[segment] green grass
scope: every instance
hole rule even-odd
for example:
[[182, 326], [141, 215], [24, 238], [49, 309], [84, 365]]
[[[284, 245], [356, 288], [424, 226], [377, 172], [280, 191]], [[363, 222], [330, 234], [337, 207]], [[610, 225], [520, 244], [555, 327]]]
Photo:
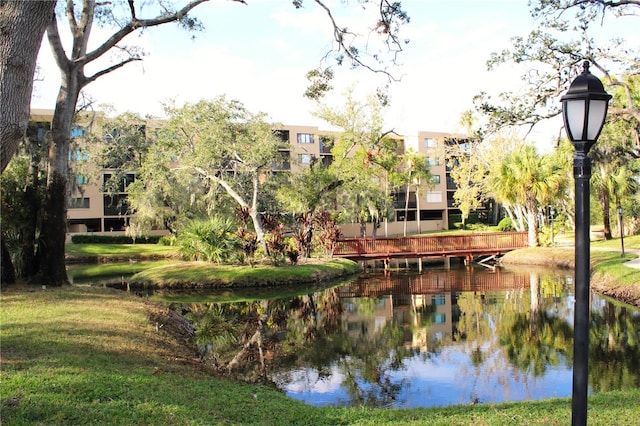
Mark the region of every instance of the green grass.
[[250, 287], [254, 287], [319, 282], [323, 282], [354, 274], [361, 270], [357, 263], [344, 259], [334, 259], [320, 262], [301, 263], [297, 265], [277, 266], [257, 265], [252, 267], [236, 265], [219, 265], [203, 262], [181, 262], [146, 270], [136, 274], [130, 279], [132, 286], [163, 288], [193, 288]]
[[66, 255], [79, 256], [119, 257], [146, 256], [170, 257], [174, 255], [177, 251], [175, 247], [159, 245], [160, 244], [66, 244], [65, 249]]
[[618, 252], [605, 251], [607, 252], [594, 252], [591, 254], [592, 264], [595, 264], [594, 272], [606, 275], [618, 285], [625, 286], [631, 286], [633, 285], [640, 286], [640, 269], [627, 267], [624, 263], [637, 257], [637, 255], [626, 254], [623, 259]]
[[[573, 247], [535, 247], [515, 250], [506, 254], [503, 258], [503, 263], [508, 264], [523, 264], [553, 267], [560, 267], [569, 269], [574, 267], [575, 253]], [[620, 252], [609, 250], [595, 250], [591, 249], [591, 264], [593, 271], [610, 275], [616, 279], [619, 284], [628, 285], [636, 285], [640, 284], [640, 269], [625, 266], [624, 263], [630, 260], [637, 258], [636, 254], [626, 253], [624, 258], [621, 257]]]
[[[614, 238], [611, 240], [599, 240], [591, 242], [591, 247], [598, 248], [607, 248], [620, 251], [621, 249], [621, 242], [620, 238]], [[631, 236], [624, 237], [624, 245], [626, 249], [640, 249], [640, 235], [635, 235]]]
[[[149, 321], [148, 311], [156, 309], [149, 302], [122, 292], [101, 288], [67, 286], [53, 289], [15, 286], [3, 289], [1, 299], [2, 387], [2, 423], [8, 425], [213, 425], [374, 425], [503, 425], [507, 424], [564, 425], [569, 421], [571, 408], [570, 399], [564, 399], [413, 410], [313, 407], [291, 399], [270, 387], [235, 382], [212, 376], [195, 360], [193, 354], [164, 333], [166, 327], [157, 332], [154, 321]], [[589, 424], [594, 425], [634, 425], [640, 417], [640, 389], [593, 394], [589, 399]]]
[[87, 280], [110, 277], [128, 276], [150, 268], [167, 265], [174, 262], [166, 259], [159, 261], [146, 261], [132, 262], [110, 263], [86, 265], [75, 265], [68, 268], [67, 273], [74, 281], [79, 280]]

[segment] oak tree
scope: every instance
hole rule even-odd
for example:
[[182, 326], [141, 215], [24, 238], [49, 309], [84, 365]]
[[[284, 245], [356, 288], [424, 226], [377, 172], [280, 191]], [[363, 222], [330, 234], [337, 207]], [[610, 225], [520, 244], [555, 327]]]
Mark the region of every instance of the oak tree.
[[[71, 128], [81, 90], [94, 81], [132, 62], [142, 60], [143, 54], [137, 47], [124, 44], [127, 36], [145, 29], [175, 22], [188, 30], [201, 29], [201, 22], [193, 16], [193, 10], [208, 0], [191, 0], [179, 8], [173, 1], [158, 2], [150, 17], [142, 17], [143, 5], [131, 0], [126, 1], [100, 2], [93, 0], [84, 0], [80, 3], [67, 0], [59, 3], [61, 7], [60, 14], [52, 14], [47, 29], [48, 41], [61, 74], [61, 83], [52, 122], [52, 142], [49, 154], [49, 169], [43, 221], [45, 233], [43, 237], [44, 254], [41, 275], [44, 283], [59, 285], [67, 281], [64, 263], [64, 244], [66, 229], [67, 188], [69, 173], [68, 161]], [[334, 49], [327, 56], [337, 58], [338, 65], [343, 62], [390, 74], [381, 62], [385, 56], [378, 52], [368, 52], [366, 48], [369, 39], [365, 37], [364, 47], [358, 45], [361, 38], [340, 25], [324, 1], [314, 0], [313, 4], [320, 7], [327, 15], [335, 43]], [[378, 12], [372, 31], [381, 37], [393, 62], [403, 43], [398, 37], [399, 26], [409, 21], [399, 2], [361, 0], [357, 4], [367, 7], [376, 7]], [[114, 50], [123, 55], [106, 66], [88, 75], [87, 67]], [[107, 38], [96, 43], [89, 43], [94, 24], [100, 24], [114, 30]], [[71, 45], [66, 50], [58, 28], [64, 20], [67, 24], [72, 36]], [[299, 9], [308, 3], [302, 0], [294, 0], [293, 5]], [[246, 4], [245, 0], [233, 0], [234, 2]], [[97, 47], [89, 49], [90, 44]]]
[[17, 0], [0, 1], [0, 172], [4, 171], [17, 149], [27, 129], [34, 74], [38, 52], [46, 28], [53, 14], [56, 0], [29, 1]]

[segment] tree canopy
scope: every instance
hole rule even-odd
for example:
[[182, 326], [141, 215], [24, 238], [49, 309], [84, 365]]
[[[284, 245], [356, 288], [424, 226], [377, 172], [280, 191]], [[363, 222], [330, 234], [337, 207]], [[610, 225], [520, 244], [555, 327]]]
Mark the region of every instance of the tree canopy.
[[[4, 15], [5, 11], [12, 12], [16, 4], [40, 4], [40, 2], [2, 2], [3, 17], [11, 28], [32, 28], [29, 32], [19, 31], [7, 32], [8, 37], [1, 40], [3, 51], [16, 47], [21, 50], [28, 46], [27, 66], [19, 70], [20, 81], [30, 81], [33, 77], [37, 47], [34, 40], [42, 36], [41, 30], [46, 24], [48, 41], [62, 77], [51, 128], [52, 137], [49, 152], [49, 164], [44, 205], [41, 275], [44, 282], [57, 286], [67, 281], [64, 260], [64, 245], [66, 229], [66, 209], [68, 197], [70, 134], [81, 91], [94, 81], [133, 62], [142, 60], [144, 53], [138, 46], [126, 44], [127, 36], [146, 29], [171, 23], [175, 23], [188, 30], [202, 30], [202, 25], [192, 11], [209, 0], [193, 0], [182, 4], [172, 1], [157, 2], [151, 7], [145, 2], [124, 1], [98, 2], [94, 0], [72, 1], [59, 1], [57, 14], [51, 13], [43, 22], [42, 13], [21, 13]], [[338, 22], [326, 2], [319, 0], [311, 2], [295, 0], [292, 6], [299, 8], [311, 3], [326, 12], [329, 28], [333, 30], [334, 45], [324, 58], [335, 58], [338, 64], [345, 62], [353, 66], [359, 66], [391, 76], [385, 64], [393, 64], [405, 41], [398, 39], [398, 29], [410, 19], [399, 2], [363, 0], [357, 2], [360, 7], [377, 9], [377, 20], [371, 27], [373, 32], [386, 48], [386, 52], [370, 49], [372, 39], [360, 37]], [[2, 169], [6, 165], [15, 151], [16, 136], [2, 140]], [[18, 104], [22, 115], [15, 120], [27, 122], [28, 104], [23, 102]], [[71, 34], [70, 44], [66, 47], [60, 29], [66, 24]], [[108, 34], [99, 41], [95, 35], [94, 25], [100, 25]], [[28, 34], [32, 39], [21, 47], [22, 35]], [[9, 75], [3, 60], [2, 79]], [[2, 98], [2, 109], [11, 103]], [[236, 3], [246, 4], [245, 0], [232, 0]], [[3, 80], [3, 96], [7, 86]]]

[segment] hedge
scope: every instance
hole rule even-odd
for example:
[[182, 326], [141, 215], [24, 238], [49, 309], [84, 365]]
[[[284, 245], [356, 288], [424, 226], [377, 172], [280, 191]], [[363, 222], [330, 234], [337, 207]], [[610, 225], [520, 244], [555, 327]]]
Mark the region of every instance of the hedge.
[[[104, 235], [78, 234], [71, 237], [72, 243], [79, 244], [134, 244], [133, 238], [125, 235], [113, 235], [115, 236]], [[135, 239], [135, 243], [144, 244], [156, 244], [162, 236], [142, 236]]]

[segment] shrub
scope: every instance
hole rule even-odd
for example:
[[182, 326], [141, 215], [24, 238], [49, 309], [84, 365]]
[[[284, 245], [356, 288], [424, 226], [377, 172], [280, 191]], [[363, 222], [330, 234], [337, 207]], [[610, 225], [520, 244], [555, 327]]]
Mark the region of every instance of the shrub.
[[505, 232], [510, 231], [514, 231], [515, 229], [512, 222], [511, 218], [508, 217], [504, 217], [499, 223], [497, 226], [498, 231]]
[[[81, 234], [71, 236], [72, 243], [79, 244], [134, 244], [134, 240], [131, 236], [121, 235], [103, 235]], [[135, 243], [146, 244], [157, 244], [162, 236], [140, 236], [135, 239]]]
[[240, 227], [237, 231], [237, 235], [239, 240], [244, 262], [245, 260], [252, 264], [254, 258], [259, 247], [258, 245], [257, 234], [254, 232], [250, 232], [244, 227]]
[[227, 262], [235, 260], [240, 252], [241, 248], [241, 243], [236, 233], [238, 227], [236, 223], [230, 219], [218, 217], [214, 217], [207, 220], [194, 220], [186, 224], [183, 229], [179, 232], [176, 242], [178, 247], [178, 251], [182, 258], [186, 260], [200, 260], [219, 263]]
[[176, 236], [172, 234], [170, 235], [161, 236], [158, 242], [159, 245], [168, 246], [172, 246], [176, 245]]
[[481, 232], [485, 232], [490, 230], [492, 228], [488, 225], [483, 223], [472, 223], [467, 226], [468, 230], [472, 231]]
[[298, 244], [295, 238], [290, 237], [285, 239], [285, 253], [291, 264], [295, 265], [298, 261], [300, 253], [299, 254]]
[[280, 225], [265, 235], [265, 241], [268, 251], [269, 257], [271, 262], [274, 266], [278, 266], [282, 264], [284, 260], [285, 256], [286, 243], [282, 233], [283, 227]]
[[449, 217], [449, 229], [460, 229], [462, 226], [462, 215], [460, 214], [450, 214]]

